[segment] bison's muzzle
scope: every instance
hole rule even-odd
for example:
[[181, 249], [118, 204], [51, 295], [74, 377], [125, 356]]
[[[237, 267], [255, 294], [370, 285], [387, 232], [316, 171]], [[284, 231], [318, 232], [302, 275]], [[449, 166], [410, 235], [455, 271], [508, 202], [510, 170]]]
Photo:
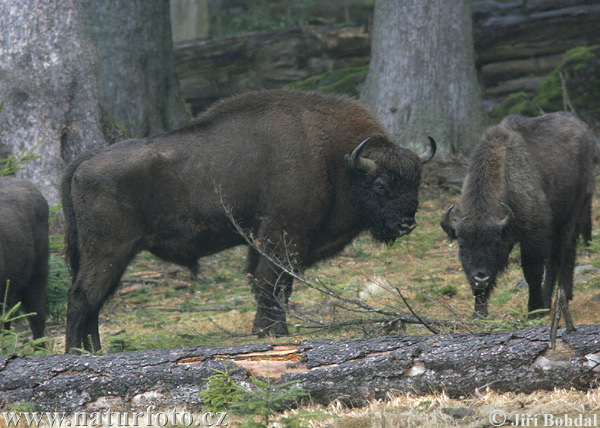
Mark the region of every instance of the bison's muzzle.
[[395, 222], [391, 221], [386, 222], [386, 227], [389, 231], [389, 234], [395, 238], [398, 238], [410, 234], [417, 226], [417, 225], [414, 219], [403, 219], [399, 222]]

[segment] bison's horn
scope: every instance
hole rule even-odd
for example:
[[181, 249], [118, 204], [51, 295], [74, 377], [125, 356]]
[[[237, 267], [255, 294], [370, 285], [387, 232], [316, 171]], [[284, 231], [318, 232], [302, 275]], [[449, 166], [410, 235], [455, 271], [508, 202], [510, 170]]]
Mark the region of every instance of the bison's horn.
[[452, 220], [450, 216], [453, 209], [454, 209], [455, 205], [453, 203], [447, 210], [442, 219], [441, 225], [444, 230], [448, 235], [450, 239], [456, 239], [456, 232], [455, 228], [456, 224], [456, 220]]
[[437, 149], [437, 145], [434, 139], [430, 136], [428, 136], [428, 137], [430, 144], [429, 148], [423, 153], [419, 156], [420, 158], [421, 163], [424, 164], [428, 162], [432, 159], [435, 154]]
[[351, 155], [351, 166], [364, 171], [367, 173], [371, 174], [375, 172], [377, 167], [376, 163], [373, 160], [361, 157], [360, 154], [364, 146], [370, 139], [369, 137], [359, 144], [354, 150]]
[[503, 228], [510, 224], [514, 218], [514, 214], [512, 210], [509, 206], [504, 203], [501, 202], [500, 205], [502, 205], [505, 209], [507, 213], [505, 217], [501, 220], [499, 221], [499, 225], [502, 229]]

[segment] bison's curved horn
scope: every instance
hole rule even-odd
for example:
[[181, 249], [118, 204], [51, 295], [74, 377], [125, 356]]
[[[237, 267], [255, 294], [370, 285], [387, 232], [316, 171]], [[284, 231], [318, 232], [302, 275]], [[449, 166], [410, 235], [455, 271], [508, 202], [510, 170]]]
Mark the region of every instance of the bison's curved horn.
[[352, 167], [362, 170], [370, 174], [375, 172], [377, 167], [376, 163], [373, 160], [361, 157], [360, 154], [363, 149], [365, 144], [371, 139], [368, 137], [355, 148], [351, 155], [351, 159], [350, 160]]
[[447, 210], [443, 217], [442, 222], [440, 223], [442, 228], [447, 234], [450, 239], [456, 239], [456, 232], [455, 228], [456, 224], [456, 220], [452, 220], [450, 216], [453, 209], [454, 209], [455, 205], [453, 203]]
[[510, 224], [514, 218], [514, 214], [512, 210], [509, 206], [504, 203], [501, 202], [500, 205], [502, 205], [505, 209], [507, 213], [505, 217], [501, 220], [499, 221], [499, 225], [502, 229], [503, 228]]
[[432, 159], [435, 154], [437, 149], [437, 145], [434, 139], [430, 136], [428, 136], [429, 141], [430, 143], [430, 147], [423, 153], [419, 156], [420, 158], [421, 163], [424, 164], [428, 162]]

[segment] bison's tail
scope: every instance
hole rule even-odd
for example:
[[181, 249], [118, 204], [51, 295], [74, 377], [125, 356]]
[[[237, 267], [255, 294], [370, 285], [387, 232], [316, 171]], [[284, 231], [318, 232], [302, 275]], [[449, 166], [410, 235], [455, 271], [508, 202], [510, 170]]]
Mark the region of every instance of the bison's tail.
[[76, 277], [79, 270], [80, 252], [78, 237], [78, 232], [75, 212], [72, 199], [71, 188], [73, 175], [81, 163], [91, 158], [96, 152], [87, 152], [77, 158], [67, 166], [63, 174], [61, 186], [62, 202], [62, 207], [66, 223], [66, 232], [65, 236], [66, 244], [66, 256], [74, 278]]

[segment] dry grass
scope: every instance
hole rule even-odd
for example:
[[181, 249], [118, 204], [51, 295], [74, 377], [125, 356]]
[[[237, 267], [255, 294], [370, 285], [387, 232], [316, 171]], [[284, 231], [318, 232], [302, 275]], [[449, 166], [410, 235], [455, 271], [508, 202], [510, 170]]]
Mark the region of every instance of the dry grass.
[[424, 427], [431, 428], [454, 427], [531, 426], [544, 426], [545, 417], [547, 422], [553, 418], [555, 423], [560, 419], [564, 420], [566, 415], [574, 419], [580, 415], [584, 418], [593, 418], [594, 414], [600, 413], [600, 389], [585, 392], [570, 390], [540, 391], [529, 394], [498, 393], [487, 391], [479, 396], [457, 399], [452, 399], [443, 394], [424, 396], [417, 396], [408, 394], [392, 397], [386, 402], [373, 402], [369, 406], [358, 409], [348, 409], [336, 403], [326, 408], [315, 408], [331, 415], [330, 419], [310, 421], [310, 428], [343, 428]]

